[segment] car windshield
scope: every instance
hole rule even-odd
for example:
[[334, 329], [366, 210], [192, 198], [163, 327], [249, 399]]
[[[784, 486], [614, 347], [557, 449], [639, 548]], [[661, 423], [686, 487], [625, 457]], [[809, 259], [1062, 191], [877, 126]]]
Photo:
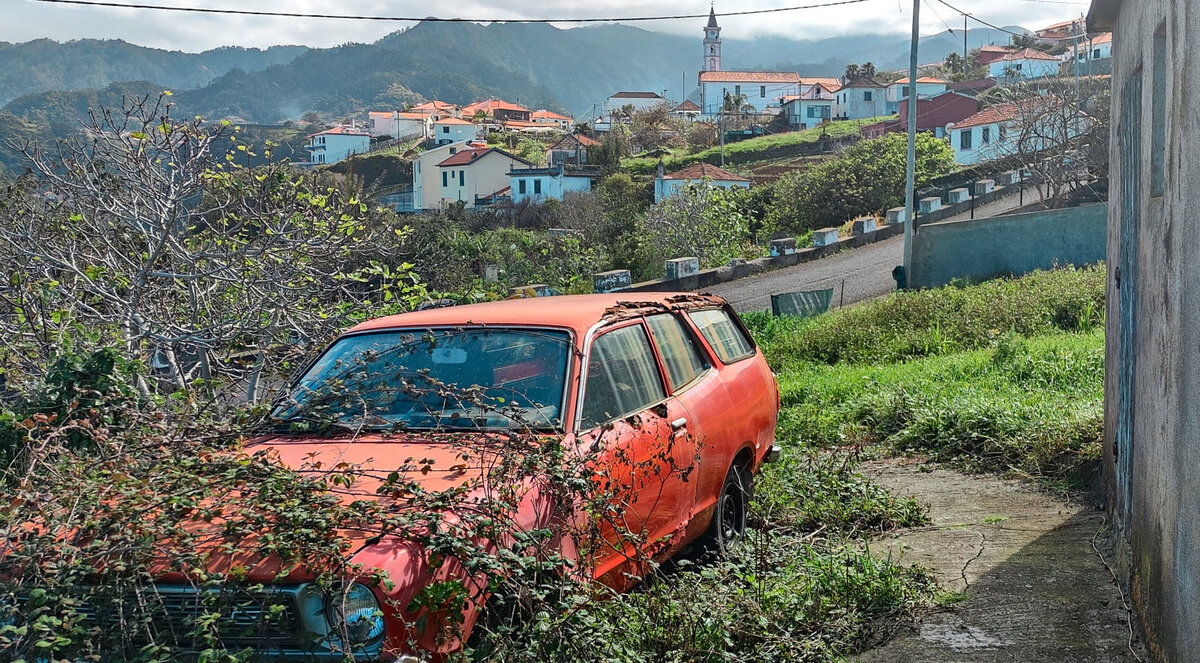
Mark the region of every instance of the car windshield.
[[467, 429], [560, 429], [570, 343], [566, 332], [521, 329], [465, 328], [404, 330], [350, 336], [337, 341], [301, 378], [284, 402], [277, 407], [272, 417], [284, 425], [323, 423], [360, 428]]

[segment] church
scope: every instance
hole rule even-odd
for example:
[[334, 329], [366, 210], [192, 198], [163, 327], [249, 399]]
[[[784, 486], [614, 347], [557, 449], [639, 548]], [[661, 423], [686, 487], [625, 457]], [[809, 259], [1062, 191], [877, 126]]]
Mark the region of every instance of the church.
[[721, 112], [726, 94], [732, 97], [743, 96], [747, 106], [753, 107], [755, 114], [775, 114], [779, 112], [782, 98], [803, 95], [819, 83], [827, 89], [838, 89], [841, 84], [839, 79], [832, 77], [802, 77], [796, 72], [726, 71], [722, 69], [722, 40], [714, 6], [704, 29], [704, 55], [702, 68], [698, 76], [698, 86], [700, 90], [702, 115], [712, 118]]

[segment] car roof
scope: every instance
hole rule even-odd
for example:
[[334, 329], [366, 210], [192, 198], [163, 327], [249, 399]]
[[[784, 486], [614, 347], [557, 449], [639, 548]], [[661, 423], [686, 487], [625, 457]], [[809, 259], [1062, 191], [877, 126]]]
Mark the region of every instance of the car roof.
[[650, 293], [629, 292], [621, 293], [524, 298], [439, 308], [383, 317], [361, 323], [346, 333], [356, 333], [402, 327], [427, 327], [474, 324], [512, 326], [526, 325], [568, 328], [574, 330], [580, 338], [595, 324], [607, 319], [614, 320], [658, 310], [694, 309], [724, 305], [724, 300], [712, 295], [691, 293]]

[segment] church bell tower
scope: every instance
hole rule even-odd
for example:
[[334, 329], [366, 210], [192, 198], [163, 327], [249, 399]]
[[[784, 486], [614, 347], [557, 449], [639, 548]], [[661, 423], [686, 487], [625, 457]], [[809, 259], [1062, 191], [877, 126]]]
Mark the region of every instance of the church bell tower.
[[715, 5], [710, 10], [710, 15], [704, 33], [704, 63], [702, 71], [721, 71], [721, 47], [720, 30], [715, 12]]

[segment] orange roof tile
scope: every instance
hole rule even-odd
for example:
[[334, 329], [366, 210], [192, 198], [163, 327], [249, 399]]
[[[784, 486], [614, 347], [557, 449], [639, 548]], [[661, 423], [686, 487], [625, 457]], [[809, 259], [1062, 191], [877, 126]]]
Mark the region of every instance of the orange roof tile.
[[1026, 109], [1036, 111], [1043, 106], [1047, 109], [1061, 104], [1060, 100], [1052, 96], [1039, 96], [1015, 102], [1003, 103], [984, 108], [972, 115], [965, 118], [959, 122], [953, 124], [951, 128], [958, 129], [1010, 121], [1017, 119], [1021, 112]]
[[498, 148], [488, 147], [481, 148], [471, 148], [459, 151], [445, 160], [437, 164], [438, 167], [449, 167], [469, 165], [475, 163], [486, 155], [494, 152], [527, 165], [533, 165], [523, 159]]
[[[938, 84], [948, 84], [948, 81], [934, 77], [921, 77], [917, 79], [917, 83]], [[892, 83], [893, 85], [898, 84], [908, 84], [909, 80], [907, 76]]]
[[806, 85], [820, 85], [826, 87], [827, 90], [834, 91], [841, 87], [841, 80], [835, 77], [800, 77], [800, 83]]
[[1058, 58], [1037, 50], [1030, 48], [1026, 48], [1009, 53], [999, 59], [1003, 61], [1011, 61], [1028, 59], [1035, 60], [1053, 60], [1057, 62]]
[[713, 82], [747, 82], [798, 84], [802, 81], [798, 73], [791, 72], [758, 72], [736, 71], [709, 71], [698, 74], [700, 83]]
[[701, 110], [700, 106], [690, 100], [685, 100], [670, 110], [673, 112], [700, 112]]
[[531, 113], [531, 118], [540, 119], [546, 119], [568, 121], [573, 121], [573, 118], [566, 116], [547, 110], [538, 110]]
[[487, 112], [498, 110], [523, 111], [528, 112], [528, 109], [499, 99], [489, 99], [464, 106], [462, 110], [464, 114], [472, 115], [480, 110]]
[[448, 117], [437, 121], [433, 124], [438, 125], [471, 125], [474, 124], [468, 121], [457, 118], [452, 117]]
[[751, 180], [705, 162], [701, 162], [664, 176], [663, 180], [695, 180], [710, 179], [714, 181], [730, 181], [747, 182]]
[[320, 135], [342, 135], [369, 136], [370, 134], [363, 130], [347, 127], [339, 126], [309, 135], [308, 137]]

